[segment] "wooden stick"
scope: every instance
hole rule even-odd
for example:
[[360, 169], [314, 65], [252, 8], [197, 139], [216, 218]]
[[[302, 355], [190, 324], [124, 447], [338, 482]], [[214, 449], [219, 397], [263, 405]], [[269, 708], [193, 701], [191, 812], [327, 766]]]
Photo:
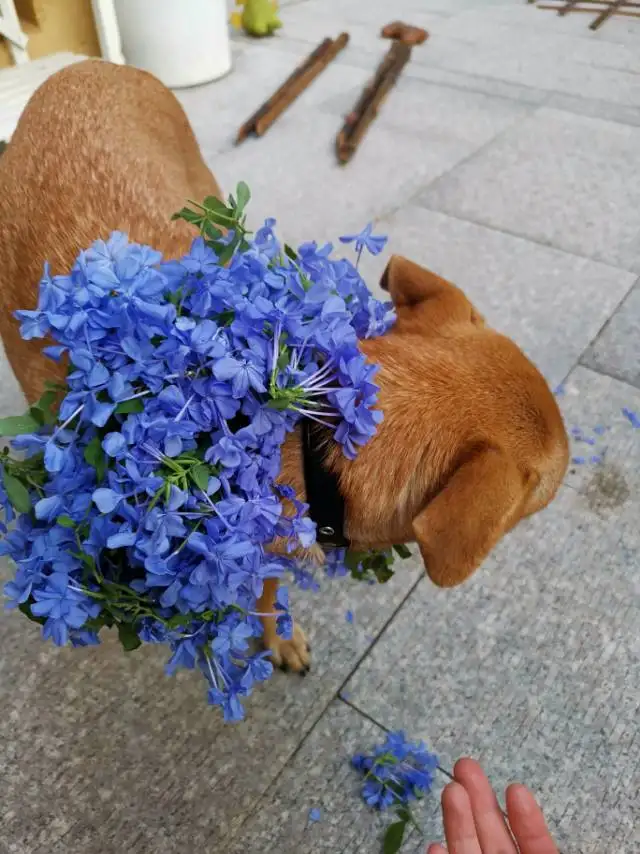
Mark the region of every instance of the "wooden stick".
[[255, 132], [257, 136], [262, 136], [279, 116], [311, 83], [335, 58], [345, 47], [348, 43], [350, 36], [346, 33], [342, 33], [338, 38], [334, 40], [322, 55], [291, 82], [287, 89], [274, 102], [272, 108], [255, 122]]
[[565, 6], [558, 10], [558, 16], [566, 16], [568, 12], [570, 12], [581, 0], [568, 0]]
[[377, 114], [380, 106], [394, 85], [411, 55], [411, 47], [403, 42], [395, 41], [391, 46], [380, 64], [372, 81], [366, 86], [353, 110], [347, 117], [343, 126], [336, 139], [336, 150], [339, 161], [344, 164], [350, 160], [372, 121]]
[[602, 11], [589, 26], [590, 29], [594, 31], [598, 29], [609, 17], [615, 14], [620, 6], [627, 5], [623, 0], [617, 0], [611, 4], [608, 9]]
[[429, 35], [428, 31], [422, 28], [399, 21], [395, 21], [382, 28], [381, 35], [384, 38], [403, 41], [409, 45], [414, 46], [421, 45], [428, 39]]
[[[616, 16], [623, 16], [627, 17], [640, 18], [640, 11], [625, 10], [624, 8], [618, 8], [615, 13]], [[576, 6], [571, 8], [571, 12], [586, 13], [595, 14], [593, 13], [602, 10], [586, 7]], [[558, 6], [550, 3], [539, 3], [536, 8], [543, 10], [558, 10]], [[603, 6], [603, 0], [581, 0], [582, 3], [587, 2], [596, 2]], [[629, 6], [628, 2], [626, 5]]]
[[[608, 7], [612, 5], [617, 0], [555, 0], [555, 3], [549, 3], [545, 4], [539, 3], [539, 8], [550, 8], [559, 9], [563, 8], [562, 3], [566, 8], [567, 4], [572, 6], [579, 5], [591, 4]], [[623, 6], [640, 8], [640, 2], [635, 2], [635, 0], [626, 0], [620, 5]], [[592, 10], [583, 10], [586, 11], [594, 11]]]
[[262, 136], [287, 107], [296, 99], [327, 66], [348, 43], [350, 36], [346, 33], [342, 33], [337, 39], [325, 38], [314, 50], [292, 73], [266, 102], [243, 124], [236, 135], [236, 146], [244, 140], [252, 133]]
[[315, 62], [324, 55], [333, 42], [332, 38], [325, 38], [313, 51], [292, 73], [268, 100], [258, 108], [254, 114], [243, 124], [238, 132], [236, 140], [237, 145], [255, 130], [255, 124], [261, 117], [267, 113], [275, 101], [285, 93], [289, 85]]

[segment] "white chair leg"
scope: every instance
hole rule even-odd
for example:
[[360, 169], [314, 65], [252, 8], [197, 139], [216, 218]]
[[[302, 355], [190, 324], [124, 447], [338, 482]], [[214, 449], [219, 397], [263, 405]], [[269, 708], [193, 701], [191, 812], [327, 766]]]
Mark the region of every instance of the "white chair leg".
[[26, 48], [28, 40], [22, 29], [15, 7], [14, 0], [0, 0], [0, 35], [5, 37], [7, 41], [10, 54], [15, 64], [23, 64], [29, 60]]
[[117, 64], [125, 64], [125, 59], [123, 55], [119, 28], [113, 0], [92, 0], [92, 6], [96, 28], [100, 45], [102, 58]]

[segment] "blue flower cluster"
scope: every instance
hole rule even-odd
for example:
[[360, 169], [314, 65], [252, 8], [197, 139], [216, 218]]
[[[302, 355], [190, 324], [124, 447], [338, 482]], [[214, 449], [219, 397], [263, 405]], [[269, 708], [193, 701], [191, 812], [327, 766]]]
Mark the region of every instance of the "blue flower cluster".
[[422, 742], [412, 743], [407, 740], [403, 731], [389, 733], [384, 743], [376, 747], [372, 755], [356, 754], [352, 760], [352, 765], [364, 775], [365, 781], [362, 788], [362, 797], [368, 805], [382, 811], [392, 806], [404, 806], [421, 797], [431, 789], [438, 760], [436, 756], [430, 753]]
[[[209, 702], [222, 708], [226, 721], [243, 718], [243, 701], [255, 683], [268, 679], [273, 667], [253, 641], [262, 634], [257, 605], [265, 581], [296, 569], [295, 550], [315, 543], [315, 527], [290, 487], [277, 485], [282, 442], [303, 416], [329, 427], [349, 459], [372, 437], [383, 414], [376, 409], [375, 369], [358, 349], [358, 338], [383, 334], [395, 320], [391, 305], [374, 300], [352, 262], [331, 257], [332, 247], [306, 243], [295, 252], [277, 241], [271, 219], [251, 238], [232, 208], [207, 199], [190, 220], [201, 229], [187, 257], [166, 261], [152, 248], [131, 243], [119, 232], [81, 252], [69, 275], [53, 276], [45, 269], [36, 310], [18, 312], [23, 339], [53, 338], [43, 352], [53, 360], [68, 359], [69, 369], [65, 386], [51, 387], [26, 416], [3, 420], [22, 459], [0, 454], [0, 500], [9, 522], [18, 517], [0, 547], [16, 564], [15, 577], [4, 587], [11, 604], [43, 625], [43, 636], [57, 644], [96, 645], [101, 627], [116, 627], [126, 650], [145, 642], [168, 644], [172, 653], [166, 671], [199, 667], [207, 678]], [[280, 587], [278, 627], [283, 637], [292, 631], [286, 587]], [[357, 250], [380, 251], [384, 242], [368, 229], [352, 238]], [[288, 544], [289, 556], [271, 554], [265, 547], [278, 537]], [[207, 217], [213, 209], [230, 229], [222, 236]]]

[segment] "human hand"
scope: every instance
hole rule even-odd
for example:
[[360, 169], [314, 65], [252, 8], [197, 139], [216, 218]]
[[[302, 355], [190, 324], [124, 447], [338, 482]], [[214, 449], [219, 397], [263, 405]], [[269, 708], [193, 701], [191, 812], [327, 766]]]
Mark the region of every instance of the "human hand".
[[442, 796], [442, 805], [447, 848], [439, 844], [431, 844], [426, 854], [507, 854], [553, 854], [558, 854], [558, 850], [547, 828], [543, 815], [532, 794], [521, 784], [513, 784], [506, 789], [507, 820], [502, 811], [490, 783], [480, 765], [472, 759], [460, 759], [454, 769], [455, 781], [446, 786]]

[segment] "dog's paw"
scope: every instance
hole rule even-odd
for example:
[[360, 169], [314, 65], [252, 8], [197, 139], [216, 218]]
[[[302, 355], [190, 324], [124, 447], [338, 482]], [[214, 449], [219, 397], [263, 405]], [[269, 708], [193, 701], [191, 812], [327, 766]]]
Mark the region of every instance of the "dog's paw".
[[270, 653], [271, 660], [274, 665], [284, 671], [291, 671], [306, 676], [310, 669], [310, 648], [305, 633], [298, 625], [294, 623], [293, 636], [288, 640], [277, 636], [265, 646]]

